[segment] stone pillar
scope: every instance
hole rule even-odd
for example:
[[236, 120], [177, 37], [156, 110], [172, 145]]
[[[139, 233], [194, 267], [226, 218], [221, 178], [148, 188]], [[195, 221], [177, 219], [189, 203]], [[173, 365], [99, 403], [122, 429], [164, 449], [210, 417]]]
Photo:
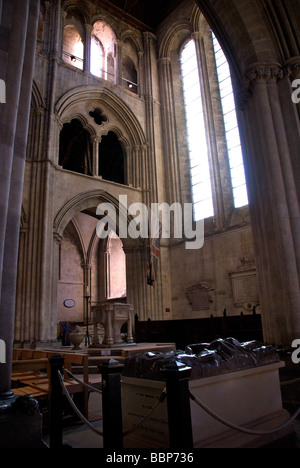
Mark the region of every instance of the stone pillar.
[[32, 160], [36, 160], [40, 161], [43, 156], [43, 134], [45, 115], [45, 110], [43, 107], [31, 108], [30, 126], [28, 134], [29, 135], [27, 149], [27, 159]]
[[99, 146], [101, 141], [101, 137], [99, 136], [92, 136], [91, 139], [93, 146], [93, 175], [95, 176], [99, 176]]
[[14, 319], [20, 225], [24, 172], [25, 168], [26, 146], [30, 111], [31, 95], [39, 13], [39, 0], [3, 0], [1, 14], [1, 32], [5, 37], [6, 41], [1, 41], [0, 60], [0, 79], [5, 80], [7, 95], [6, 104], [0, 104], [1, 119], [0, 134], [1, 174], [0, 193], [1, 206], [0, 213], [0, 259], [1, 269], [0, 338], [6, 342], [6, 363], [0, 365], [0, 398], [4, 399], [12, 396], [11, 387], [11, 368], [14, 327]]
[[108, 247], [109, 246], [107, 246], [104, 253], [104, 273], [105, 291], [105, 295], [106, 295], [105, 299], [110, 299], [111, 293], [110, 274], [110, 251]]
[[[300, 57], [296, 56], [289, 60], [285, 65], [285, 69], [287, 74], [290, 78], [292, 83], [296, 80], [300, 80]], [[300, 120], [300, 102], [296, 102], [294, 103], [297, 108], [299, 118]], [[293, 88], [293, 92], [297, 89]], [[299, 93], [297, 93], [297, 97], [299, 97]], [[300, 86], [296, 87], [299, 88], [299, 87]]]
[[142, 99], [144, 96], [144, 53], [142, 52], [138, 52], [138, 81], [139, 91], [139, 95]]
[[182, 195], [181, 184], [179, 162], [178, 147], [176, 143], [177, 139], [177, 131], [174, 95], [173, 86], [173, 81], [171, 61], [171, 57], [164, 57], [159, 59], [159, 65], [161, 84], [161, 92], [163, 104], [162, 108], [164, 132], [164, 141], [165, 149], [164, 151], [166, 158], [165, 162], [168, 169], [168, 175], [166, 179], [167, 183], [167, 190], [169, 203], [182, 203], [181, 193]]
[[116, 40], [115, 43], [115, 84], [122, 87], [123, 86], [123, 82], [122, 57], [123, 42], [119, 40]]
[[[84, 286], [83, 297], [86, 298], [91, 298], [91, 274], [92, 266], [88, 263], [84, 263], [82, 264], [83, 272], [83, 282]], [[87, 303], [86, 303], [84, 308], [85, 312], [85, 315], [84, 320], [86, 321], [87, 318], [90, 319], [89, 312], [89, 307]]]
[[85, 24], [86, 35], [85, 37], [84, 56], [84, 71], [89, 73], [91, 69], [91, 39], [93, 28], [93, 26], [89, 24]]
[[157, 155], [156, 134], [155, 130], [160, 131], [160, 115], [158, 116], [158, 110], [156, 104], [159, 98], [158, 91], [158, 75], [156, 49], [156, 38], [152, 33], [146, 32], [144, 35], [144, 45], [145, 53], [144, 58], [145, 80], [144, 86], [145, 96], [146, 124], [146, 134], [149, 144], [147, 153], [148, 169], [143, 187], [149, 190], [149, 198], [148, 203], [156, 203], [159, 198], [158, 192], [159, 190], [159, 185], [157, 167], [158, 162]]
[[249, 206], [251, 215], [253, 234], [256, 251], [258, 276], [265, 342], [291, 347], [292, 340], [299, 337], [300, 332], [299, 247], [300, 220], [295, 177], [291, 163], [291, 155], [287, 139], [285, 124], [282, 117], [283, 105], [279, 98], [278, 81], [283, 79], [283, 71], [278, 64], [261, 64], [254, 67], [246, 74], [253, 94], [243, 115], [246, 156], [245, 161], [249, 192]]

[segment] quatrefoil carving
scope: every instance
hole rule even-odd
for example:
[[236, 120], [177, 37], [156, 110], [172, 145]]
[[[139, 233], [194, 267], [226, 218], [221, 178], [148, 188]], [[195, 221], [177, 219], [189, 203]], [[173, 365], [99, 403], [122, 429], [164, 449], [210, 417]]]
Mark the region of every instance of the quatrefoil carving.
[[108, 119], [100, 108], [95, 108], [94, 110], [89, 112], [89, 114], [94, 120], [96, 124], [100, 126], [108, 122]]

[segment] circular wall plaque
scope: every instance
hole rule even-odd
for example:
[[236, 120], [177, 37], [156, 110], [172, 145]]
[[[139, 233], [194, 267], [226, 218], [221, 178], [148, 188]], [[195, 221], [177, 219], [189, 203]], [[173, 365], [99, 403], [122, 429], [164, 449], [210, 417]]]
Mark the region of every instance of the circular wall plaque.
[[64, 301], [64, 306], [67, 308], [73, 308], [75, 305], [75, 301], [70, 299]]

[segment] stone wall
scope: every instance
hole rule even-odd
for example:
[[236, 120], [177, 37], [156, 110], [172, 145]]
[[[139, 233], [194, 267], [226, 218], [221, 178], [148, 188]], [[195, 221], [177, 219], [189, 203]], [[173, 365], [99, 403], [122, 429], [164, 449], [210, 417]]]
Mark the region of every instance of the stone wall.
[[[82, 212], [94, 213], [98, 204], [104, 201], [117, 206], [119, 195], [127, 195], [129, 204], [141, 201], [149, 206], [152, 202], [185, 203], [191, 202], [191, 188], [179, 57], [180, 49], [188, 39], [194, 38], [202, 69], [202, 78], [206, 91], [205, 109], [210, 131], [209, 142], [214, 173], [215, 216], [205, 221], [205, 241], [203, 249], [197, 252], [187, 252], [181, 243], [163, 241], [156, 289], [146, 285], [146, 244], [128, 239], [122, 242], [126, 258], [127, 299], [134, 307], [141, 320], [156, 320], [207, 316], [211, 313], [221, 315], [225, 307], [230, 314], [239, 314], [244, 305], [234, 297], [232, 274], [248, 271], [258, 276], [259, 301], [263, 317], [265, 340], [275, 344], [290, 343], [300, 330], [299, 311], [299, 191], [297, 187], [299, 126], [297, 107], [291, 102], [291, 80], [297, 72], [299, 40], [292, 33], [298, 27], [292, 6], [274, 5], [267, 0], [253, 4], [245, 0], [217, 1], [198, 2], [204, 16], [192, 0], [186, 0], [161, 24], [155, 33], [130, 25], [88, 1], [77, 3], [81, 23], [80, 30], [86, 45], [83, 71], [64, 62], [62, 56], [63, 29], [73, 15], [73, 3], [55, 1], [42, 3], [43, 35], [40, 22], [38, 49], [36, 56], [24, 187], [15, 332], [16, 340], [23, 342], [56, 339], [58, 308], [59, 260], [66, 227]], [[244, 152], [250, 203], [246, 208], [235, 210], [231, 191], [223, 125], [210, 36], [210, 26], [214, 30], [231, 64]], [[96, 172], [89, 176], [66, 171], [59, 166], [59, 137], [62, 126], [77, 117], [91, 136], [95, 169], [101, 140], [111, 130], [116, 134], [124, 151], [126, 163], [126, 185], [103, 180]], [[89, 71], [92, 25], [97, 19], [108, 23], [116, 36], [114, 82], [93, 76]], [[94, 299], [105, 298], [108, 291], [99, 272], [91, 267], [92, 263], [105, 258], [105, 247], [85, 251], [83, 258], [83, 287], [99, 284]], [[124, 87], [122, 76], [122, 57], [129, 55], [136, 68], [138, 80], [138, 94]], [[193, 288], [201, 294], [204, 310], [192, 310], [186, 294]], [[109, 119], [100, 126], [89, 116], [89, 111], [99, 107]], [[245, 305], [256, 305], [252, 293]]]

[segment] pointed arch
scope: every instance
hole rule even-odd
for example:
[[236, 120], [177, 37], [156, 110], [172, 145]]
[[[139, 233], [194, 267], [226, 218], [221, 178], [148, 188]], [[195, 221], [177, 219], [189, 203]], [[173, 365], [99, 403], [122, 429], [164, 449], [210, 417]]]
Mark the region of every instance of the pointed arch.
[[70, 222], [66, 227], [65, 231], [64, 232], [68, 234], [72, 239], [77, 248], [81, 258], [81, 260], [84, 264], [86, 262], [87, 254], [84, 242], [80, 228], [77, 223], [76, 218], [72, 218]]
[[171, 52], [174, 48], [178, 48], [178, 43], [184, 40], [194, 32], [192, 24], [188, 19], [183, 19], [171, 24], [173, 25], [169, 28], [162, 41], [159, 50], [159, 58], [165, 58], [170, 57]]
[[87, 7], [83, 1], [79, 0], [63, 0], [62, 3], [62, 9], [67, 12], [70, 11], [77, 11], [79, 15], [80, 15], [82, 20], [82, 24], [88, 23], [90, 16], [90, 14]]
[[[55, 217], [53, 225], [54, 237], [55, 239], [62, 238], [65, 230], [68, 225], [77, 214], [84, 211], [90, 211], [96, 218], [96, 213], [95, 208], [97, 208], [99, 204], [104, 203], [110, 204], [115, 210], [117, 216], [117, 220], [110, 219], [108, 213], [108, 222], [110, 226], [116, 233], [119, 237], [120, 222], [124, 223], [128, 226], [133, 219], [127, 213], [120, 211], [119, 199], [118, 200], [107, 192], [103, 190], [95, 190], [81, 193], [69, 200], [58, 212]], [[125, 237], [122, 241], [125, 247], [133, 243], [129, 235], [127, 240]], [[118, 223], [115, 225], [115, 220]]]
[[82, 103], [93, 102], [98, 104], [96, 105], [106, 105], [109, 111], [115, 115], [124, 127], [129, 144], [133, 147], [147, 144], [145, 134], [139, 121], [133, 111], [116, 95], [108, 89], [100, 88], [97, 86], [83, 86], [71, 90], [64, 95], [57, 103], [55, 108], [58, 119], [62, 121], [65, 119], [69, 118]]

